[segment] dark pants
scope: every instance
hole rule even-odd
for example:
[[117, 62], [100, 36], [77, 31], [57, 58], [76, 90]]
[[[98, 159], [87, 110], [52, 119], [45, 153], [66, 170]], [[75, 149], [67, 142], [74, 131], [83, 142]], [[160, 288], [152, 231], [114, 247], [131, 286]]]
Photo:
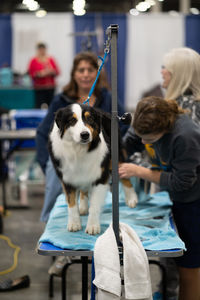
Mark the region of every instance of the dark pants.
[[50, 103], [53, 98], [55, 90], [55, 88], [51, 88], [49, 89], [36, 89], [35, 92], [35, 108], [41, 108], [41, 106], [44, 102], [45, 103], [49, 106]]
[[180, 237], [185, 243], [187, 251], [182, 256], [175, 258], [176, 263], [181, 267], [190, 268], [200, 268], [200, 199], [190, 203], [184, 203], [174, 202], [173, 205], [172, 210], [176, 226]]

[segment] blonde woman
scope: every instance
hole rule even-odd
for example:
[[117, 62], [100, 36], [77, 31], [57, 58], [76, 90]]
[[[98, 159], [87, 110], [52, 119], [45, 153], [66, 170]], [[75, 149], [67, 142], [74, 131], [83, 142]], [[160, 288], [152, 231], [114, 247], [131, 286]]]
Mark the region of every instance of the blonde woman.
[[164, 56], [162, 69], [161, 72], [163, 79], [162, 87], [166, 90], [165, 99], [174, 99], [177, 101], [178, 105], [185, 109], [189, 109], [191, 112], [191, 116], [194, 121], [200, 124], [200, 56], [197, 52], [190, 48], [184, 47], [180, 48], [174, 48]]

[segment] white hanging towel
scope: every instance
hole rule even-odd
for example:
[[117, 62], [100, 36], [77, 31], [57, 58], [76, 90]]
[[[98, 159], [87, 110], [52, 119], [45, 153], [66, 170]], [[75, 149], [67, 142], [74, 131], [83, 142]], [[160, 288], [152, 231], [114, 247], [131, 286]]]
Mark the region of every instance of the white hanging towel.
[[145, 251], [139, 238], [134, 230], [129, 225], [119, 222], [120, 237], [123, 245], [123, 262], [124, 284], [124, 296], [121, 296], [122, 292], [120, 270], [119, 252], [112, 224], [109, 227], [97, 240], [95, 244], [94, 253], [95, 274], [95, 278], [93, 281], [94, 285], [98, 288], [98, 300], [124, 299], [137, 300], [152, 300], [152, 293], [148, 259]]

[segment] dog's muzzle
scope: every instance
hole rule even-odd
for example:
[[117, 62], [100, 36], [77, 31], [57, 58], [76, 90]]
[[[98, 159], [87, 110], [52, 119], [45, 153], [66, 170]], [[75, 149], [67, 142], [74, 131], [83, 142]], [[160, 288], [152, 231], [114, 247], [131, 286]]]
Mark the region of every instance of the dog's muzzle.
[[81, 140], [82, 143], [87, 143], [89, 141], [90, 135], [87, 131], [84, 131], [80, 134]]

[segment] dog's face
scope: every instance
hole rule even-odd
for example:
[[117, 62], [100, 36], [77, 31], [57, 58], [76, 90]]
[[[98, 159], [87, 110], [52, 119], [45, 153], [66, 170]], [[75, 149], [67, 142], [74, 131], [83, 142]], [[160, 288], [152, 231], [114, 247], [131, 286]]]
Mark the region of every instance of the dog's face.
[[60, 132], [60, 136], [62, 139], [71, 140], [76, 143], [86, 144], [90, 143], [99, 136], [100, 130], [100, 117], [94, 109], [87, 105], [73, 104], [68, 106], [57, 111], [55, 116], [55, 120]]

